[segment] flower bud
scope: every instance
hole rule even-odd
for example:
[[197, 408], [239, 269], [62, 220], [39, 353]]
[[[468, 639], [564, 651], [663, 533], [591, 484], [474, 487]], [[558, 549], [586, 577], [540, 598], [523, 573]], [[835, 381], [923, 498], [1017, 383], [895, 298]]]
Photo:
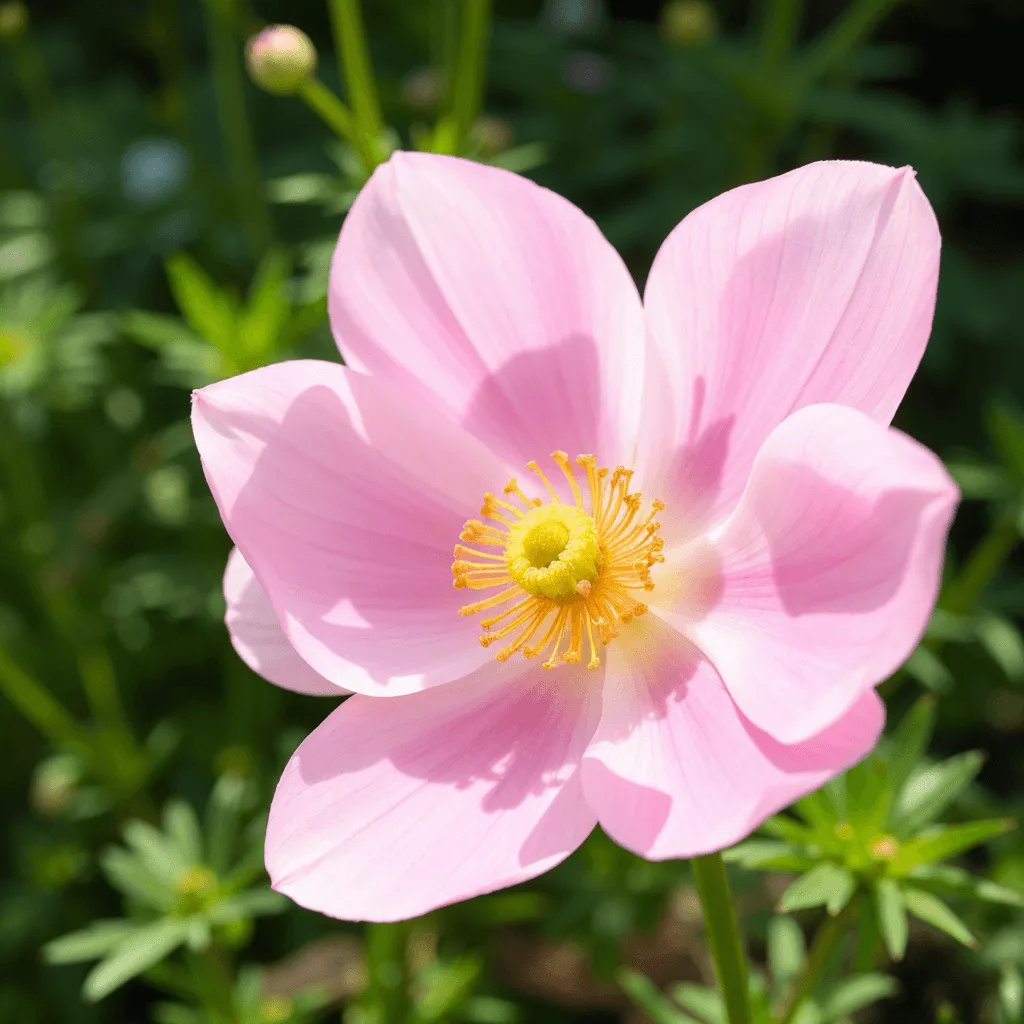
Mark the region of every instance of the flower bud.
[[417, 112], [426, 113], [432, 112], [440, 105], [444, 92], [444, 85], [441, 75], [433, 68], [425, 67], [413, 70], [404, 79], [401, 87], [402, 97], [406, 105]]
[[28, 10], [25, 4], [21, 2], [8, 2], [0, 4], [0, 40], [7, 42], [17, 40], [27, 31], [29, 17]]
[[287, 25], [274, 25], [266, 28], [249, 40], [246, 49], [246, 62], [250, 75], [255, 83], [268, 92], [278, 95], [286, 95], [296, 93], [307, 79], [313, 75], [317, 64], [317, 54], [313, 43], [307, 35], [296, 27]]
[[705, 43], [713, 38], [717, 29], [717, 20], [714, 8], [708, 0], [670, 0], [662, 10], [660, 25], [662, 36], [671, 44], [681, 47], [689, 47]]
[[509, 124], [500, 118], [488, 115], [484, 115], [476, 120], [470, 131], [470, 141], [477, 147], [480, 156], [486, 159], [497, 155], [511, 147], [514, 140], [513, 132]]

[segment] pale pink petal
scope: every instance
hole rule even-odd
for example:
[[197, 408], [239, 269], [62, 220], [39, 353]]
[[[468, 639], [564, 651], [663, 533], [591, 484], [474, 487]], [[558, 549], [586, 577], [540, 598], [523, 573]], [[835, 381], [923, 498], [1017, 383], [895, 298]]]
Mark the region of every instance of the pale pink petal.
[[274, 887], [305, 907], [348, 920], [389, 921], [413, 917], [444, 905], [535, 877], [561, 861], [586, 838], [596, 821], [582, 794], [578, 766], [599, 716], [599, 677], [583, 668], [547, 673], [534, 664], [511, 671], [496, 665], [449, 686], [390, 700], [357, 695], [344, 703], [302, 744], [286, 768], [271, 805], [265, 859]]
[[265, 679], [283, 688], [311, 695], [341, 696], [349, 692], [321, 676], [301, 658], [287, 638], [269, 600], [238, 548], [230, 552], [223, 580], [223, 590], [226, 603], [225, 620], [234, 649], [245, 664]]
[[755, 727], [738, 710], [714, 669], [692, 645], [667, 625], [650, 617], [635, 624], [644, 633], [629, 644], [643, 647], [642, 654], [610, 648], [601, 722], [583, 763], [583, 789], [604, 830], [620, 844], [650, 859], [690, 857], [726, 848], [753, 832], [765, 819], [862, 759], [876, 743], [884, 721], [884, 705], [874, 692], [865, 694], [845, 716], [823, 733], [798, 745], [784, 746]]
[[355, 368], [390, 377], [417, 389], [516, 467], [561, 448], [573, 455], [591, 452], [612, 463], [631, 459], [642, 394], [644, 327], [640, 299], [626, 267], [593, 222], [567, 200], [513, 173], [453, 157], [398, 152], [375, 171], [345, 219], [332, 265], [329, 302], [332, 329], [345, 361]]
[[889, 423], [920, 361], [931, 328], [941, 243], [934, 215], [911, 170], [854, 162], [823, 162], [725, 193], [688, 215], [663, 244], [649, 276], [644, 301], [653, 351], [649, 356], [648, 417], [642, 445], [645, 483], [667, 501], [665, 536], [704, 529], [720, 521], [736, 505], [755, 455], [766, 437], [789, 413], [809, 404], [836, 403], [861, 409], [882, 423]]
[[315, 671], [337, 685], [359, 692], [393, 695], [460, 678], [493, 657], [479, 646], [475, 623], [457, 615], [466, 593], [452, 587], [452, 551], [465, 520], [478, 514], [483, 493], [502, 484], [508, 472], [481, 445], [415, 397], [388, 383], [325, 362], [297, 361], [277, 364], [209, 386], [194, 395], [193, 425], [206, 476], [229, 533], [254, 571], [292, 645]]
[[704, 552], [701, 566], [688, 565], [685, 551], [669, 559], [666, 569], [667, 595], [675, 573], [704, 601], [681, 601], [665, 614], [689, 635], [714, 664], [740, 709], [753, 723], [784, 743], [800, 742], [832, 724], [910, 655], [923, 633], [936, 600], [947, 533], [959, 494], [937, 457], [904, 434], [881, 425], [863, 413], [840, 406], [822, 405], [797, 411], [772, 433], [759, 453], [739, 505], [718, 535], [710, 538], [715, 558]]

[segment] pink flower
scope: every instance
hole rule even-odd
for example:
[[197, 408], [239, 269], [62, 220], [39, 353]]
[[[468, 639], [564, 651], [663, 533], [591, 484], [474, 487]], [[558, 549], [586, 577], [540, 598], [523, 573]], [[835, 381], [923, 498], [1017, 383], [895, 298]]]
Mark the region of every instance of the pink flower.
[[275, 887], [304, 906], [347, 919], [395, 920], [534, 877], [567, 857], [598, 823], [619, 843], [650, 859], [685, 857], [729, 847], [773, 813], [860, 760], [876, 743], [885, 713], [873, 687], [901, 664], [919, 641], [934, 603], [957, 490], [934, 455], [888, 425], [921, 358], [932, 321], [939, 253], [937, 223], [911, 172], [863, 163], [821, 163], [727, 193], [690, 214], [663, 243], [641, 300], [623, 263], [586, 215], [558, 196], [510, 173], [451, 158], [401, 153], [377, 170], [346, 218], [335, 256], [330, 293], [331, 325], [348, 365], [303, 360], [266, 367], [197, 392], [193, 426], [208, 480], [236, 548], [225, 576], [229, 628], [240, 656], [274, 683], [309, 693], [354, 693], [300, 747], [283, 774], [271, 809], [265, 859]]

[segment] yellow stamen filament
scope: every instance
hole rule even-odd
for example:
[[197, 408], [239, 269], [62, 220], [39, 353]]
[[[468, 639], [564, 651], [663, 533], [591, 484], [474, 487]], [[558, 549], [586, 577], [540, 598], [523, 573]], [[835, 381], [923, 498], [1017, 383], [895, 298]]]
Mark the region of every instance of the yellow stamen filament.
[[508, 640], [495, 654], [503, 662], [520, 652], [529, 659], [548, 651], [543, 667], [550, 670], [561, 663], [579, 664], [588, 649], [588, 669], [600, 666], [599, 647], [618, 637], [621, 627], [649, 610], [634, 594], [655, 589], [650, 569], [665, 559], [656, 516], [665, 507], [656, 499], [642, 518], [643, 497], [629, 490], [633, 472], [625, 467], [599, 468], [593, 455], [580, 455], [574, 460], [586, 476], [584, 494], [567, 453], [558, 450], [551, 455], [565, 477], [574, 503], [566, 504], [536, 461], [526, 464], [545, 487], [551, 501], [528, 497], [514, 478], [504, 488], [505, 501], [487, 492], [480, 513], [487, 522], [468, 520], [454, 549], [453, 580], [455, 587], [477, 590], [500, 588], [500, 592], [459, 609], [464, 617], [493, 609], [497, 612], [481, 621], [483, 647]]

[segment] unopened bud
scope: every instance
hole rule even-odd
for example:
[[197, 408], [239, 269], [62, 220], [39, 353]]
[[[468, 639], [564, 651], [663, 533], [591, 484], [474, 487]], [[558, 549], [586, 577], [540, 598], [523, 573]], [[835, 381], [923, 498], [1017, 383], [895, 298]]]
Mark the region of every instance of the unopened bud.
[[712, 39], [717, 32], [717, 19], [715, 9], [708, 0], [670, 0], [662, 10], [660, 25], [662, 35], [671, 44], [681, 47], [689, 47], [702, 44]]
[[444, 83], [440, 74], [433, 68], [425, 67], [412, 70], [403, 80], [401, 88], [402, 98], [408, 107], [418, 112], [427, 113], [434, 111], [440, 104], [444, 93]]
[[21, 2], [8, 2], [0, 4], [0, 40], [5, 42], [17, 40], [24, 34], [28, 27], [29, 16], [27, 6]]
[[249, 40], [246, 49], [246, 62], [250, 75], [255, 83], [268, 92], [278, 95], [286, 95], [296, 93], [305, 81], [314, 74], [317, 63], [317, 54], [313, 43], [307, 35], [296, 27], [287, 25], [274, 25], [266, 28]]
[[470, 138], [477, 148], [480, 156], [486, 158], [495, 156], [509, 148], [514, 140], [512, 129], [506, 121], [493, 116], [486, 115], [477, 119], [470, 130]]

